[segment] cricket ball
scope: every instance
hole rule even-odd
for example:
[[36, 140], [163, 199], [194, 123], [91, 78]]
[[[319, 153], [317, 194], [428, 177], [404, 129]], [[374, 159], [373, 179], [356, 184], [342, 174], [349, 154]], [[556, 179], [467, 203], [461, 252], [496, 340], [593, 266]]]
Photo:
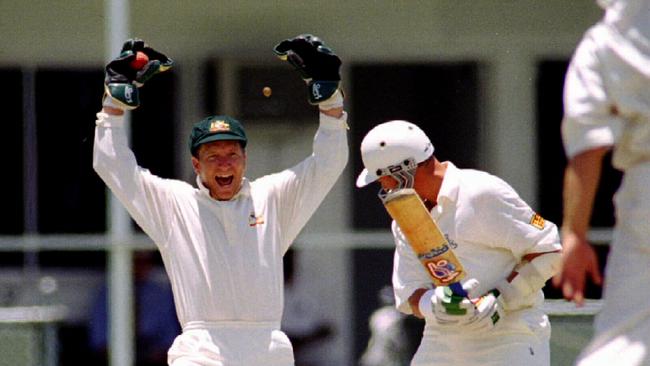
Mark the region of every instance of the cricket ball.
[[144, 52], [138, 51], [136, 54], [135, 58], [130, 62], [130, 67], [135, 70], [139, 70], [143, 68], [149, 61], [148, 57]]

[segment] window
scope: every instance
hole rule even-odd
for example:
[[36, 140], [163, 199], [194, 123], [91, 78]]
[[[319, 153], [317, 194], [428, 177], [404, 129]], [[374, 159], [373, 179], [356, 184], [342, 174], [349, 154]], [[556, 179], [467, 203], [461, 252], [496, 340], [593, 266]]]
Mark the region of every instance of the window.
[[[280, 118], [285, 121], [308, 121], [312, 124], [315, 114], [315, 107], [307, 103], [307, 88], [305, 84], [300, 78], [295, 70], [287, 65], [280, 66], [241, 66], [238, 70], [238, 86], [239, 116], [244, 121], [258, 119]], [[263, 96], [262, 89], [267, 86], [272, 89], [272, 95], [268, 97]]]
[[43, 233], [75, 233], [100, 232], [105, 229], [105, 208], [104, 185], [92, 169], [92, 152], [95, 115], [101, 108], [101, 96], [103, 92], [103, 72], [98, 70], [41, 69], [35, 75], [36, 127], [37, 170], [38, 184], [38, 232]]
[[0, 220], [0, 234], [21, 234], [24, 230], [23, 222], [24, 218], [23, 199], [24, 192], [23, 187], [23, 107], [23, 75], [19, 69], [0, 69], [0, 79], [4, 85], [0, 90], [0, 107], [3, 113], [2, 130], [3, 141], [0, 145], [0, 157], [4, 173], [0, 183], [0, 189], [4, 192], [2, 216]]

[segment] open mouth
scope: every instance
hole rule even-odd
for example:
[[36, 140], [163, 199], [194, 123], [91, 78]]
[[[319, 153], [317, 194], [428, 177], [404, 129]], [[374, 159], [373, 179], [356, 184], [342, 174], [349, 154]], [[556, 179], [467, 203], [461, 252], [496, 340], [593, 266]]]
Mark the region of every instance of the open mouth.
[[216, 179], [217, 184], [222, 187], [229, 186], [232, 184], [234, 177], [233, 175], [228, 175], [230, 176], [217, 176]]

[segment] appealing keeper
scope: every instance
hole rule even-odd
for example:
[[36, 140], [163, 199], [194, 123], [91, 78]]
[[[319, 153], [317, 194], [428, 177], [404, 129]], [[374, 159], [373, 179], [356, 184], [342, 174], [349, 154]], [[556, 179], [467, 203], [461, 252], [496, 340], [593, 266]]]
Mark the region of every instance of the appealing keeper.
[[[340, 59], [317, 36], [301, 35], [284, 41], [274, 48], [275, 54], [295, 67], [307, 84], [310, 103], [319, 106], [320, 124], [313, 140], [313, 153], [292, 168], [251, 181], [245, 177], [247, 137], [243, 125], [231, 116], [211, 116], [195, 124], [190, 134], [189, 149], [196, 178], [196, 187], [182, 181], [161, 178], [138, 166], [134, 155], [128, 146], [123, 117], [124, 110], [138, 108], [138, 88], [154, 75], [170, 68], [174, 62], [137, 38], [124, 43], [121, 55], [106, 66], [105, 92], [102, 112], [97, 114], [93, 167], [141, 228], [152, 238], [160, 252], [172, 286], [177, 313], [182, 329], [168, 353], [168, 363], [173, 366], [208, 365], [289, 366], [294, 364], [292, 345], [280, 328], [283, 305], [283, 256], [343, 171], [348, 157], [346, 114], [343, 110], [343, 95], [340, 89]], [[141, 70], [134, 70], [130, 65], [137, 52], [144, 52], [149, 60]]]
[[614, 167], [624, 172], [624, 178], [615, 196], [616, 224], [606, 267], [604, 291], [604, 306], [596, 318], [594, 339], [578, 359], [579, 366], [608, 365], [650, 365], [650, 277], [646, 271], [650, 263], [650, 36], [650, 0], [602, 0], [598, 2], [605, 9], [604, 18], [588, 30], [575, 51], [566, 75], [564, 90], [564, 114], [562, 129], [565, 150], [569, 160], [564, 176], [562, 239], [564, 250], [562, 271], [554, 278], [554, 284], [561, 288], [565, 297], [581, 305], [584, 300], [584, 288], [587, 277], [599, 285], [602, 281], [597, 256], [587, 240], [587, 235], [596, 191], [599, 183], [603, 156], [613, 148], [612, 162]]
[[420, 345], [411, 363], [416, 366], [453, 365], [549, 366], [550, 362], [550, 327], [548, 318], [540, 307], [544, 299], [542, 288], [555, 273], [560, 261], [560, 239], [556, 226], [535, 213], [506, 182], [485, 172], [459, 168], [449, 161], [441, 162], [435, 158], [432, 142], [419, 127], [407, 121], [390, 121], [376, 126], [366, 134], [361, 145], [361, 155], [365, 168], [356, 180], [359, 188], [377, 180], [381, 186], [380, 197], [401, 188], [412, 188], [423, 200], [468, 275], [461, 282], [466, 294], [461, 295], [449, 286], [433, 286], [431, 278], [412, 249], [399, 226], [393, 221], [392, 230], [396, 246], [392, 279], [397, 308], [401, 311], [425, 319], [426, 324]]

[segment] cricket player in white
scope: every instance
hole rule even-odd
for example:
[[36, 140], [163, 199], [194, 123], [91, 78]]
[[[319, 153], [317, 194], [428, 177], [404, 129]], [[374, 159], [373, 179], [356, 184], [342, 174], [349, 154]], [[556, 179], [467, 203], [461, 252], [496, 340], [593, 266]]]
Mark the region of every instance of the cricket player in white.
[[[275, 49], [276, 54], [289, 57], [289, 61], [305, 75], [311, 76], [308, 87], [324, 82], [319, 99], [310, 96], [310, 102], [320, 107], [320, 125], [313, 141], [313, 154], [294, 167], [253, 181], [244, 178], [246, 162], [245, 146], [248, 138], [238, 120], [225, 116], [208, 117], [194, 126], [190, 140], [193, 166], [197, 174], [197, 189], [185, 182], [157, 177], [137, 165], [135, 157], [129, 148], [123, 126], [122, 110], [137, 107], [136, 89], [124, 92], [133, 83], [141, 84], [149, 77], [172, 66], [171, 60], [154, 51], [139, 39], [126, 42], [121, 56], [107, 65], [106, 94], [102, 112], [98, 114], [94, 153], [94, 168], [124, 205], [134, 219], [153, 240], [160, 251], [172, 285], [178, 318], [183, 330], [169, 350], [168, 363], [174, 366], [198, 365], [211, 366], [289, 366], [294, 364], [292, 345], [280, 328], [283, 305], [283, 272], [282, 257], [344, 169], [348, 156], [346, 115], [343, 111], [342, 95], [338, 88], [340, 60], [316, 37], [304, 35], [280, 43]], [[137, 51], [146, 52], [150, 60], [147, 68], [132, 74], [126, 67]]]
[[554, 279], [554, 284], [561, 287], [566, 298], [579, 304], [583, 304], [585, 280], [589, 276], [596, 284], [602, 281], [595, 252], [586, 239], [604, 154], [613, 147], [613, 165], [624, 172], [623, 182], [615, 196], [616, 225], [607, 263], [604, 290], [604, 307], [596, 317], [594, 338], [578, 360], [577, 365], [650, 365], [650, 279], [646, 270], [650, 264], [650, 22], [650, 0], [609, 0], [599, 2], [605, 11], [603, 19], [587, 31], [574, 53], [565, 79], [564, 114], [562, 128], [565, 150], [569, 160], [565, 173], [564, 192], [564, 215], [562, 227], [562, 239], [564, 250], [562, 271]]
[[[397, 308], [402, 312], [425, 318], [426, 323], [421, 344], [411, 363], [415, 366], [454, 365], [548, 366], [550, 362], [549, 348], [550, 330], [549, 320], [540, 308], [544, 298], [541, 288], [556, 271], [560, 258], [560, 240], [556, 226], [536, 214], [506, 182], [482, 171], [457, 168], [452, 162], [439, 162], [433, 154], [434, 149], [429, 139], [419, 127], [407, 121], [390, 121], [374, 127], [365, 137], [360, 148], [365, 168], [356, 182], [359, 187], [377, 180], [385, 191], [404, 187], [401, 182], [411, 186], [424, 201], [468, 275], [462, 286], [470, 294], [466, 298], [458, 297], [455, 309], [466, 308], [466, 314], [453, 313], [444, 287], [432, 288], [431, 279], [395, 222], [391, 225], [396, 245], [394, 261], [393, 282]], [[413, 158], [418, 165], [406, 174], [400, 173], [400, 163]]]

